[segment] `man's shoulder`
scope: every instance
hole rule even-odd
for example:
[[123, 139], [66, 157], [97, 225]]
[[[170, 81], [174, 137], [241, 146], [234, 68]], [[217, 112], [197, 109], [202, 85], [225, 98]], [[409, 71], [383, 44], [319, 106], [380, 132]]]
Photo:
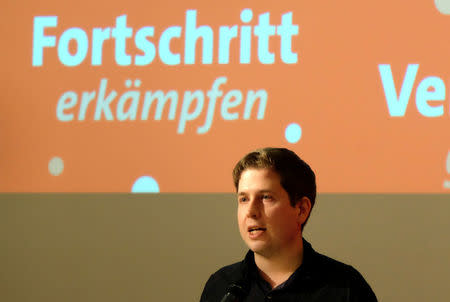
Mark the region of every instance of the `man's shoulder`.
[[323, 278], [337, 278], [337, 280], [345, 280], [351, 278], [353, 278], [358, 275], [360, 276], [360, 273], [352, 266], [323, 254], [316, 252], [312, 256], [311, 263], [314, 268], [314, 274]]
[[243, 262], [241, 261], [228, 265], [227, 265], [221, 268], [211, 275], [211, 276], [208, 282], [212, 281], [217, 282], [223, 282], [227, 284], [231, 282], [234, 282], [238, 280], [243, 278]]
[[314, 272], [319, 275], [325, 276], [327, 275], [331, 277], [350, 277], [354, 275], [359, 275], [359, 272], [352, 266], [340, 261], [318, 252], [314, 250], [308, 242], [306, 242], [305, 247], [308, 251], [308, 255], [309, 257], [308, 262], [313, 269]]
[[224, 266], [211, 275], [206, 283], [202, 294], [201, 301], [218, 301], [224, 296], [227, 291], [227, 288], [230, 284], [239, 282], [244, 279], [243, 265], [243, 261]]
[[352, 266], [322, 254], [314, 252], [312, 259], [313, 267], [311, 273], [314, 279], [321, 284], [326, 285], [328, 288], [345, 289], [351, 297], [360, 297], [355, 301], [376, 301], [376, 297], [371, 288], [359, 271]]
[[319, 269], [323, 272], [326, 272], [334, 274], [343, 274], [354, 273], [354, 271], [356, 271], [352, 266], [345, 263], [332, 258], [323, 254], [316, 252], [315, 252], [313, 256], [314, 257], [313, 259], [315, 267]]

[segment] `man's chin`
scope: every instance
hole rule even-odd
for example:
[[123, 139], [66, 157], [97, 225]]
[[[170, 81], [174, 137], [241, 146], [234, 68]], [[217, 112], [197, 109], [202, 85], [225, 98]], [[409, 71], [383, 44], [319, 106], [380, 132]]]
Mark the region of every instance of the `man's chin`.
[[257, 254], [262, 255], [264, 255], [267, 249], [266, 245], [261, 242], [250, 242], [252, 243], [247, 243], [247, 245], [251, 251], [252, 251]]

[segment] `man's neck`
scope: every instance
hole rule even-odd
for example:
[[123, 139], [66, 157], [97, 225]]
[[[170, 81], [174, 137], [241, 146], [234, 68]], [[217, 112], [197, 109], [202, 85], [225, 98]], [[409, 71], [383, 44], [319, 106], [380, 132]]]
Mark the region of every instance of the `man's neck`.
[[255, 262], [259, 272], [262, 277], [269, 283], [272, 288], [274, 288], [286, 281], [295, 271], [303, 262], [303, 241], [301, 240], [299, 244], [295, 246], [291, 249], [282, 251], [282, 253], [278, 253], [268, 256], [264, 256], [260, 254], [255, 254]]

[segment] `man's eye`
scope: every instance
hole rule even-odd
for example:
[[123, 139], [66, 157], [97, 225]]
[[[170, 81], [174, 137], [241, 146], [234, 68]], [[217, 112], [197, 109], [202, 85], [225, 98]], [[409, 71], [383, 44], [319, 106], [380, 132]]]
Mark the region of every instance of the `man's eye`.
[[261, 197], [266, 200], [271, 200], [272, 198], [272, 196], [267, 194], [266, 194]]
[[248, 199], [245, 197], [241, 197], [237, 199], [239, 200], [237, 201], [242, 202], [246, 202]]

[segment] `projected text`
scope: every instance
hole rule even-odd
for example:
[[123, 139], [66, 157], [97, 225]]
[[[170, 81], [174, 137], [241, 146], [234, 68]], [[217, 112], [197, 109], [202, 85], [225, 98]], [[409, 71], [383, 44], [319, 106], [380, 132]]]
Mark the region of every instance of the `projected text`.
[[[86, 91], [79, 93], [72, 91], [68, 91], [62, 94], [58, 101], [56, 115], [59, 121], [67, 122], [75, 120], [83, 121], [87, 119], [95, 121], [106, 120], [130, 121], [139, 120], [145, 121], [151, 119], [149, 110], [153, 109], [155, 121], [163, 119], [163, 111], [167, 111], [167, 120], [178, 120], [177, 134], [184, 133], [188, 122], [196, 121], [206, 111], [205, 118], [203, 124], [197, 127], [196, 134], [204, 134], [209, 131], [213, 122], [217, 104], [219, 101], [221, 118], [229, 121], [239, 119], [250, 120], [252, 113], [259, 120], [264, 118], [268, 96], [266, 90], [249, 90], [245, 93], [238, 89], [223, 91], [220, 86], [226, 85], [227, 77], [218, 77], [206, 93], [202, 90], [186, 91], [180, 96], [177, 90], [172, 90], [165, 92], [160, 90], [154, 91], [140, 91], [141, 82], [138, 78], [134, 82], [128, 79], [125, 83], [127, 90], [120, 94], [114, 89], [108, 89], [108, 79], [101, 79], [98, 91]], [[208, 105], [204, 105], [206, 97]], [[88, 112], [93, 112], [89, 117]]]
[[[420, 64], [408, 64], [401, 88], [400, 89], [398, 96], [393, 77], [391, 67], [389, 64], [380, 64], [378, 67], [390, 116], [401, 117], [405, 116], [406, 111], [413, 88], [418, 70]], [[439, 117], [444, 115], [444, 102], [446, 95], [446, 88], [444, 82], [441, 78], [434, 76], [429, 76], [420, 81], [416, 89], [416, 93], [415, 97], [417, 110], [422, 115], [426, 117]]]
[[[56, 50], [59, 62], [66, 66], [78, 66], [87, 60], [90, 53], [90, 65], [95, 66], [102, 65], [105, 41], [114, 40], [114, 59], [116, 64], [122, 66], [145, 66], [151, 64], [157, 57], [165, 65], [196, 64], [196, 53], [200, 51], [197, 42], [201, 41], [201, 65], [216, 62], [220, 64], [228, 64], [230, 60], [230, 54], [233, 50], [230, 44], [234, 39], [239, 46], [237, 51], [240, 64], [250, 64], [252, 60], [253, 37], [257, 37], [257, 62], [264, 64], [274, 64], [276, 60], [276, 53], [270, 50], [271, 46], [279, 49], [279, 58], [283, 64], [294, 64], [298, 62], [298, 54], [293, 49], [292, 43], [293, 39], [299, 32], [299, 26], [294, 24], [292, 18], [292, 12], [288, 12], [282, 15], [280, 25], [271, 25], [269, 12], [258, 15], [258, 24], [254, 26], [249, 25], [253, 18], [253, 13], [251, 9], [243, 9], [240, 16], [241, 24], [222, 26], [215, 29], [208, 25], [198, 25], [196, 10], [186, 10], [184, 26], [170, 26], [159, 33], [155, 32], [154, 26], [145, 26], [137, 29], [127, 26], [127, 15], [117, 16], [114, 27], [96, 27], [89, 31], [80, 27], [73, 27], [64, 30], [60, 36], [52, 35], [46, 31], [57, 28], [58, 24], [58, 16], [34, 16], [33, 33], [32, 66], [43, 66], [45, 62], [45, 53]], [[170, 43], [177, 39], [183, 43], [184, 47], [181, 53], [173, 50]], [[69, 43], [75, 43], [75, 50], [69, 47]], [[128, 49], [133, 49], [135, 54], [129, 53]], [[277, 35], [279, 39], [270, 39]], [[274, 45], [273, 41], [277, 41], [279, 45]]]

